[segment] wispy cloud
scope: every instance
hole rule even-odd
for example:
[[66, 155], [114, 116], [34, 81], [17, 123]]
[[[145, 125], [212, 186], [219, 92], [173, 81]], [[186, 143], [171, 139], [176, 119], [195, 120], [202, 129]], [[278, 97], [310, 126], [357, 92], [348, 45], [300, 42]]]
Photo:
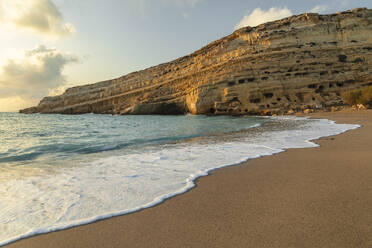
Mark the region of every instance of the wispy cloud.
[[236, 24], [235, 29], [238, 29], [247, 26], [251, 26], [253, 27], [259, 25], [263, 23], [277, 20], [285, 18], [290, 16], [293, 15], [292, 11], [286, 7], [280, 8], [282, 7], [274, 7], [267, 10], [262, 10], [261, 8], [257, 8], [252, 11], [249, 15], [244, 16], [238, 24]]
[[10, 59], [4, 64], [0, 70], [0, 99], [23, 99], [23, 102], [32, 102], [44, 96], [49, 94], [65, 85], [66, 81], [63, 71], [64, 67], [69, 64], [79, 62], [78, 57], [70, 54], [59, 51], [53, 48], [48, 48], [44, 45], [40, 45], [31, 50], [26, 50], [21, 58], [15, 59]]
[[326, 5], [317, 5], [312, 9], [309, 11], [312, 13], [326, 13], [330, 8], [330, 6]]
[[44, 35], [58, 37], [70, 35], [75, 33], [75, 27], [70, 23], [64, 22], [62, 14], [54, 3], [50, 0], [0, 0], [0, 21], [1, 23], [17, 29], [25, 30]]

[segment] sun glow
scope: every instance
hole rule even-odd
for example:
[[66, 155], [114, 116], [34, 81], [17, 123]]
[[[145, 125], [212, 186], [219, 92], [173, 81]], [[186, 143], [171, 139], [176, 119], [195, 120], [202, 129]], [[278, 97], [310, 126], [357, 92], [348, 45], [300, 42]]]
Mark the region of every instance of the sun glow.
[[32, 100], [26, 99], [20, 96], [13, 96], [15, 97], [1, 98], [0, 99], [0, 112], [16, 112], [21, 109], [31, 106], [36, 105], [38, 101], [36, 100]]

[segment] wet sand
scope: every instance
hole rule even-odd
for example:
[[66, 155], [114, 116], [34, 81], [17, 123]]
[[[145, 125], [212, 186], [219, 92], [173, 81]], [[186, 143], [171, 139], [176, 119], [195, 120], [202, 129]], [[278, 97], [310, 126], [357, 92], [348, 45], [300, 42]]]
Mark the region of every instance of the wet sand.
[[372, 111], [356, 111], [346, 110], [333, 113], [316, 113], [312, 117], [327, 118], [342, 123], [360, 124], [364, 127], [337, 136], [324, 138], [315, 142], [322, 145], [318, 148], [294, 149], [275, 155], [252, 160], [237, 166], [220, 169], [197, 181], [197, 187], [186, 193], [170, 199], [157, 206], [134, 213], [101, 221], [87, 225], [25, 239], [4, 247], [40, 248], [107, 247], [250, 247], [258, 248], [269, 247], [302, 247], [372, 248]]

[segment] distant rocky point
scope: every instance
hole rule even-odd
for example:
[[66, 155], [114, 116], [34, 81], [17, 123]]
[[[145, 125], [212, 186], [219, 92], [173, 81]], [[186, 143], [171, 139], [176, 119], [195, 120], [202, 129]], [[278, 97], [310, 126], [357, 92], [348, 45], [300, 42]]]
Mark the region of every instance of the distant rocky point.
[[38, 106], [22, 110], [21, 113], [49, 113], [72, 114], [97, 113], [104, 114], [208, 114], [212, 115], [277, 114], [292, 113], [298, 111], [329, 108], [344, 105], [341, 94], [346, 91], [372, 85], [372, 9], [355, 9], [349, 11], [328, 15], [304, 14], [257, 26], [241, 28], [230, 35], [214, 42], [187, 56], [115, 79], [93, 84], [69, 88], [61, 96], [43, 98]]

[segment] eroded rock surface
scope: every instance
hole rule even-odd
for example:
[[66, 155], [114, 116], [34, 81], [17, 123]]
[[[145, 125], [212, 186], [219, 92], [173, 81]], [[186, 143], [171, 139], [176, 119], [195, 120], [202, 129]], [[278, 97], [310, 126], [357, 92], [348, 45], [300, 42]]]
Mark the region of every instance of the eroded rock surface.
[[341, 95], [344, 91], [363, 87], [372, 84], [372, 9], [355, 9], [350, 11], [330, 15], [304, 14], [260, 25], [256, 27], [245, 27], [228, 36], [214, 42], [192, 54], [167, 63], [129, 74], [120, 78], [94, 84], [70, 88], [63, 95], [44, 98], [38, 106], [19, 111], [23, 113], [53, 113], [74, 114], [93, 113], [116, 114], [181, 114], [185, 113], [218, 115], [225, 114], [280, 114], [298, 110], [325, 108], [344, 104]]

